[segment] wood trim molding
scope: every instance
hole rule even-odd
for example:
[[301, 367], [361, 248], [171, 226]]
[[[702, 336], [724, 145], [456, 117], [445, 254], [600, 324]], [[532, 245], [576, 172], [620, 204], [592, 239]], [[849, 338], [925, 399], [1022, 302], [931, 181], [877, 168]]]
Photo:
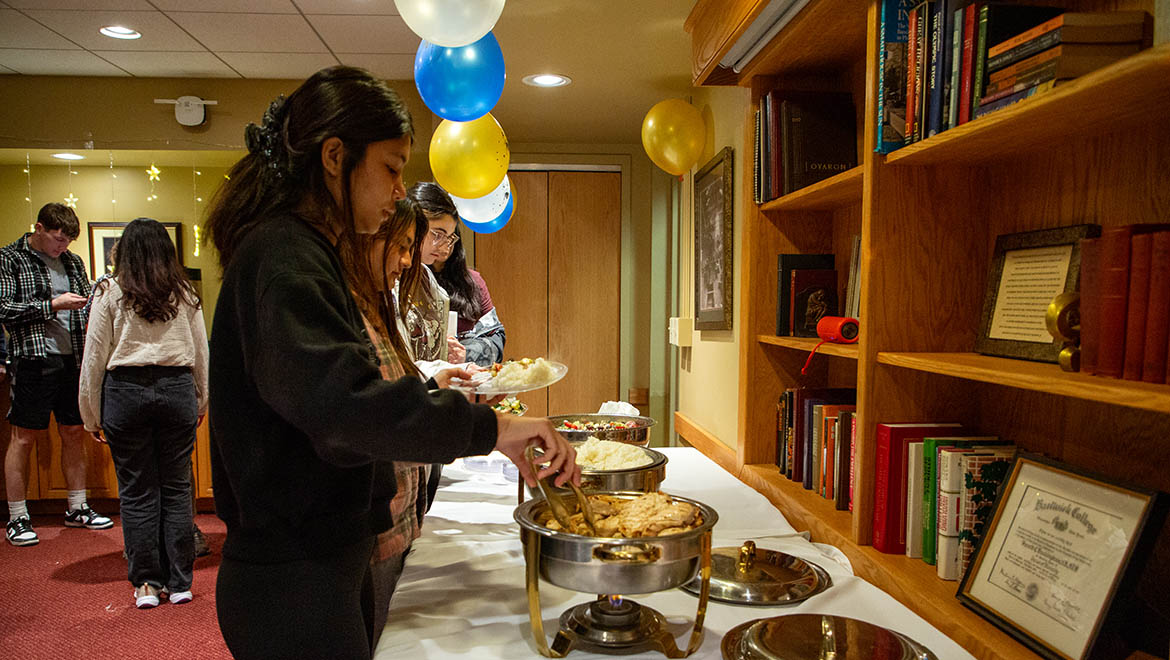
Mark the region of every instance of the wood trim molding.
[[675, 412], [675, 430], [682, 439], [738, 478], [740, 470], [737, 456], [735, 451], [681, 412]]

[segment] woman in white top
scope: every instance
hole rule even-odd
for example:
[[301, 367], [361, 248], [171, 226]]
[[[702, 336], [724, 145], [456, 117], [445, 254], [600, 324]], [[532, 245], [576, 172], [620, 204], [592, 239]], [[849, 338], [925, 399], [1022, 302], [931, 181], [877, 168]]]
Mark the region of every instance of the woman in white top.
[[167, 592], [172, 603], [190, 602], [194, 555], [190, 460], [197, 425], [207, 407], [208, 345], [199, 297], [178, 260], [174, 246], [161, 222], [141, 217], [128, 224], [119, 242], [113, 278], [105, 280], [91, 311], [80, 375], [79, 404], [86, 430], [104, 433], [116, 467], [129, 578], [135, 588], [135, 603], [140, 608], [154, 607]]

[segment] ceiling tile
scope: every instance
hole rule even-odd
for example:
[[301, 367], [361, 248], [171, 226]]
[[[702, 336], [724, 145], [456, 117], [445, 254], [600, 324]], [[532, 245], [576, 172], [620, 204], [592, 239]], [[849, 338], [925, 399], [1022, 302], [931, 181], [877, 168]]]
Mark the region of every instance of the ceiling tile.
[[17, 11], [9, 9], [0, 9], [0, 48], [21, 48], [78, 49], [78, 46], [28, 17]]
[[175, 12], [168, 15], [209, 49], [218, 52], [262, 52], [323, 53], [329, 51], [301, 15]]
[[276, 54], [268, 53], [220, 53], [221, 58], [247, 79], [306, 79], [321, 69], [338, 64], [337, 58], [327, 53], [315, 54], [287, 53]]
[[118, 51], [94, 51], [98, 54], [137, 77], [184, 77], [239, 78], [238, 74], [211, 53], [205, 52], [140, 52]]
[[398, 15], [398, 11], [394, 4], [393, 0], [297, 0], [297, 5], [304, 14], [323, 14]]
[[80, 50], [20, 50], [0, 49], [0, 65], [22, 74], [29, 75], [98, 76], [127, 76], [128, 74], [110, 63], [91, 53]]
[[[89, 11], [45, 10], [27, 10], [27, 15], [89, 50], [164, 51], [205, 51], [203, 47], [159, 11], [119, 11], [111, 10]], [[109, 25], [120, 25], [142, 32], [141, 39], [129, 40], [111, 38], [100, 34], [99, 29]]]
[[368, 70], [379, 78], [391, 80], [413, 80], [414, 55], [404, 54], [336, 53], [342, 64], [364, 68]]
[[185, 11], [244, 13], [280, 13], [295, 14], [299, 13], [297, 7], [289, 0], [199, 0], [196, 4], [189, 0], [152, 0], [153, 5], [158, 9], [166, 12]]
[[68, 10], [140, 10], [149, 11], [154, 9], [147, 0], [5, 0], [6, 4], [14, 8], [23, 9]]
[[334, 52], [361, 53], [408, 53], [413, 55], [417, 50], [421, 40], [408, 28], [403, 20], [397, 16], [357, 16], [311, 15], [307, 17]]

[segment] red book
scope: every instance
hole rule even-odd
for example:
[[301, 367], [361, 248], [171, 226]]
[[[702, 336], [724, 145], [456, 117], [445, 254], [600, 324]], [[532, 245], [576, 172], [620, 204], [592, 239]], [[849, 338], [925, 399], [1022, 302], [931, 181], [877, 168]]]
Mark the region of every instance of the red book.
[[1141, 380], [1144, 357], [1146, 323], [1147, 315], [1153, 234], [1134, 234], [1131, 244], [1131, 250], [1123, 372], [1123, 378], [1129, 380]]
[[973, 88], [973, 74], [976, 34], [976, 19], [978, 15], [977, 5], [983, 3], [972, 3], [963, 8], [963, 38], [960, 77], [959, 124], [967, 123], [971, 117], [971, 112]]
[[1151, 262], [1145, 331], [1144, 357], [1141, 378], [1145, 382], [1162, 383], [1167, 381], [1167, 363], [1170, 317], [1170, 230], [1152, 233]]
[[1100, 343], [1100, 317], [1101, 239], [1097, 238], [1081, 239], [1080, 309], [1081, 325], [1081, 372], [1087, 374], [1095, 374], [1097, 370], [1097, 359]]
[[878, 423], [876, 429], [875, 489], [873, 520], [873, 547], [882, 552], [892, 554], [905, 554], [906, 478], [906, 448], [909, 442], [922, 439], [940, 429], [954, 429], [962, 426], [957, 423], [912, 423], [890, 424]]
[[1170, 228], [1170, 225], [1146, 223], [1103, 228], [1101, 238], [1101, 259], [1099, 323], [1100, 329], [1096, 371], [1098, 375], [1114, 378], [1122, 378], [1124, 371], [1126, 331], [1128, 309], [1132, 240], [1134, 235]]
[[918, 6], [910, 10], [908, 17], [908, 26], [907, 61], [906, 74], [907, 84], [905, 114], [905, 142], [908, 144], [913, 141], [913, 133], [914, 117], [917, 105], [916, 98], [917, 87], [915, 83], [917, 62], [915, 56], [918, 40], [917, 35], [918, 31], [917, 27], [919, 18], [918, 11]]
[[841, 412], [856, 412], [856, 405], [825, 405], [822, 409], [823, 420], [822, 425], [823, 430], [821, 467], [822, 471], [821, 479], [822, 489], [822, 495], [828, 499], [833, 499], [833, 474], [835, 462], [834, 455], [834, 448], [837, 440], [833, 434], [836, 426], [835, 421]]
[[856, 440], [857, 422], [856, 415], [851, 417], [851, 423], [849, 443], [850, 460], [849, 465], [849, 478], [848, 511], [853, 512], [853, 502], [856, 456]]

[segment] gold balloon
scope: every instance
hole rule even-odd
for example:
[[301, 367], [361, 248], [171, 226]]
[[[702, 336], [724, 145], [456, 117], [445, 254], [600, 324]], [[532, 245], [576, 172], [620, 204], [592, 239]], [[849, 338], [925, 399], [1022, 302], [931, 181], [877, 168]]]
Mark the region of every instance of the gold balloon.
[[679, 99], [668, 99], [655, 104], [646, 115], [642, 125], [642, 143], [647, 154], [658, 167], [674, 175], [681, 175], [690, 170], [700, 157], [705, 144], [706, 128], [700, 111], [691, 104]]
[[482, 197], [492, 192], [501, 182], [506, 174], [510, 160], [506, 136], [495, 118], [490, 113], [469, 122], [443, 120], [433, 134], [429, 151], [429, 160], [434, 180], [450, 194], [459, 197], [472, 199]]

